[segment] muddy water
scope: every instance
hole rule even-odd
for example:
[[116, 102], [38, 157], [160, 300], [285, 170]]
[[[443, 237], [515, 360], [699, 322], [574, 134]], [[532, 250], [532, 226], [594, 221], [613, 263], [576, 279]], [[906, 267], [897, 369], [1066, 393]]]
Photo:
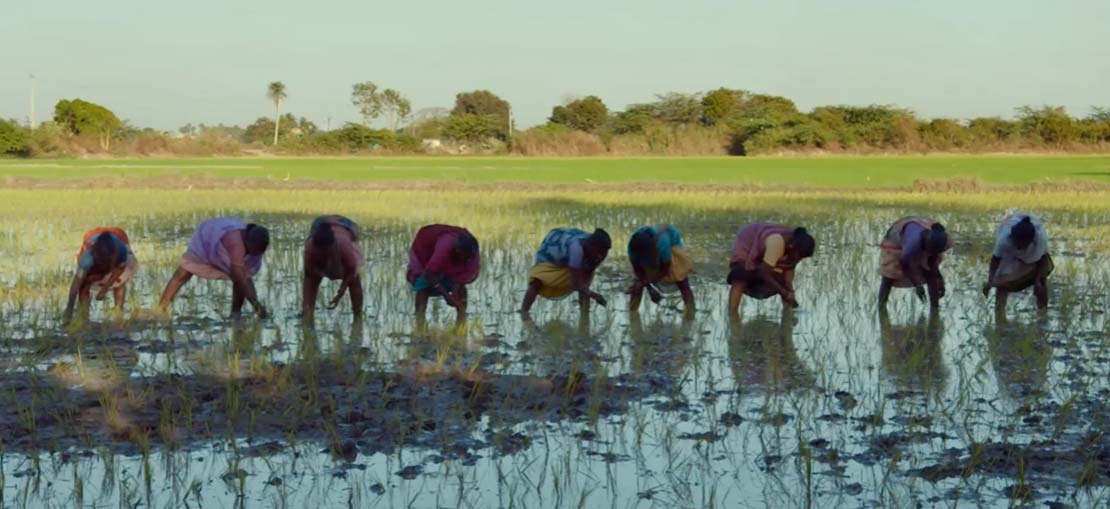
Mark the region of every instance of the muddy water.
[[[235, 325], [225, 320], [231, 294], [225, 283], [193, 282], [181, 293], [172, 323], [161, 323], [144, 316], [172, 269], [173, 256], [151, 257], [131, 288], [135, 316], [121, 332], [102, 325], [99, 311], [85, 331], [67, 334], [57, 324], [59, 294], [3, 300], [3, 322], [2, 506], [145, 505], [156, 506], [527, 506], [806, 506], [1010, 505], [1014, 501], [1088, 506], [1106, 503], [1110, 458], [1105, 401], [1110, 394], [1106, 307], [1110, 270], [1105, 253], [1090, 252], [1084, 237], [1054, 237], [1056, 264], [1050, 312], [1038, 317], [1030, 294], [1012, 297], [1006, 318], [997, 318], [979, 291], [995, 218], [960, 212], [945, 215], [958, 243], [944, 265], [950, 295], [934, 316], [907, 291], [895, 292], [888, 316], [876, 311], [878, 239], [900, 209], [839, 209], [835, 217], [785, 218], [809, 226], [820, 242], [816, 259], [802, 263], [797, 282], [801, 309], [784, 314], [778, 302], [746, 300], [739, 324], [726, 319], [724, 279], [731, 234], [741, 222], [776, 216], [741, 218], [720, 213], [592, 210], [582, 207], [546, 217], [525, 216], [517, 228], [483, 237], [483, 274], [471, 290], [472, 321], [465, 335], [451, 332], [452, 311], [441, 303], [431, 306], [433, 327], [414, 334], [411, 296], [404, 282], [405, 250], [415, 223], [367, 224], [367, 319], [354, 325], [348, 308], [320, 312], [311, 331], [299, 324], [299, 248], [310, 216], [260, 216], [276, 234], [257, 286], [276, 317]], [[590, 227], [609, 224], [623, 236], [640, 224], [670, 219], [682, 229], [698, 269], [692, 280], [699, 310], [685, 318], [677, 292], [635, 316], [627, 312], [628, 271], [621, 240], [594, 285], [611, 303], [583, 320], [572, 301], [539, 301], [529, 321], [516, 314], [536, 243], [548, 228], [564, 223]], [[140, 219], [145, 253], [182, 251], [192, 226], [183, 218]], [[37, 267], [21, 278], [63, 291], [69, 267]], [[1076, 230], [1104, 224], [1107, 217], [1047, 215]], [[337, 288], [326, 283], [321, 301]]]

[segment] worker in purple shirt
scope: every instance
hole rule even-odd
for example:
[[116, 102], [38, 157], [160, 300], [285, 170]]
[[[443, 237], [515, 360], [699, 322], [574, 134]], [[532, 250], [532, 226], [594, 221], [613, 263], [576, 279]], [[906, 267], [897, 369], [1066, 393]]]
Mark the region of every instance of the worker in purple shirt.
[[898, 220], [888, 230], [881, 245], [880, 272], [882, 279], [879, 295], [879, 306], [885, 309], [891, 289], [895, 287], [913, 287], [918, 298], [924, 302], [927, 288], [931, 308], [936, 309], [946, 292], [945, 283], [940, 268], [944, 252], [950, 248], [951, 242], [946, 230], [939, 222], [929, 218], [917, 216], [909, 216]]

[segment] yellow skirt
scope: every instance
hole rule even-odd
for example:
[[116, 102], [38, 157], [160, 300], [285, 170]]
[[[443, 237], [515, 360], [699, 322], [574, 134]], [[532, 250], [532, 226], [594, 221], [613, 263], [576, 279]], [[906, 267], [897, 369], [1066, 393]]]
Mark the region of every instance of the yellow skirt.
[[[680, 247], [672, 247], [671, 250], [672, 257], [669, 272], [660, 281], [661, 283], [674, 284], [685, 281], [694, 270], [693, 262], [689, 255]], [[657, 275], [654, 269], [645, 269], [645, 275], [650, 279], [654, 279]]]
[[573, 283], [571, 277], [571, 272], [569, 268], [563, 267], [548, 263], [540, 263], [533, 266], [529, 272], [529, 281], [536, 280], [541, 283], [541, 287], [539, 291], [540, 296], [550, 299], [560, 299], [569, 295], [574, 292]]

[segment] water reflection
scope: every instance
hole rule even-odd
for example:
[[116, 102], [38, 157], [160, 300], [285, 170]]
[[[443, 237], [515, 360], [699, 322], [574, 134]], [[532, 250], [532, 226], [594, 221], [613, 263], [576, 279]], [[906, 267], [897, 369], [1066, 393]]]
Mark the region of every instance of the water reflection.
[[552, 318], [538, 323], [527, 314], [522, 314], [522, 337], [516, 346], [521, 355], [520, 363], [531, 366], [534, 374], [549, 375], [575, 373], [595, 373], [602, 369], [600, 361], [601, 337], [592, 333], [590, 313], [580, 313], [577, 319], [573, 322], [560, 318]]
[[937, 394], [944, 389], [948, 374], [943, 358], [941, 345], [944, 335], [944, 325], [938, 310], [932, 310], [927, 317], [919, 316], [909, 323], [897, 324], [892, 322], [889, 313], [880, 310], [879, 317], [882, 352], [882, 365], [899, 390], [910, 391], [921, 391], [927, 394]]
[[639, 313], [630, 313], [628, 328], [632, 354], [629, 368], [632, 374], [649, 376], [658, 375], [672, 381], [681, 378], [683, 372], [691, 362], [696, 362], [692, 334], [694, 316], [690, 313], [684, 313], [683, 318], [679, 324], [665, 320], [658, 314], [646, 327]]
[[1041, 316], [1030, 320], [1008, 320], [1003, 312], [996, 316], [993, 325], [987, 326], [984, 331], [991, 363], [998, 380], [999, 391], [1002, 396], [1017, 401], [1039, 394], [1048, 376], [1049, 364], [1053, 354], [1052, 348], [1048, 341], [1047, 321]]
[[812, 386], [815, 381], [814, 376], [798, 357], [794, 343], [794, 328], [797, 324], [797, 319], [792, 308], [786, 307], [777, 321], [763, 315], [747, 320], [735, 319], [730, 323], [731, 333], [728, 344], [730, 363], [738, 386], [751, 385], [764, 386], [770, 389], [778, 390], [782, 389], [789, 390]]

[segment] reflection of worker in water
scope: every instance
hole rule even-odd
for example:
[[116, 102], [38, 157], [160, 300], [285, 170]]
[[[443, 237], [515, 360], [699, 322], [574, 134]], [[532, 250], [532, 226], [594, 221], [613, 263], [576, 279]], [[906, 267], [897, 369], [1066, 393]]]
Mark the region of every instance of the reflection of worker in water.
[[518, 346], [532, 362], [538, 373], [543, 376], [564, 375], [574, 372], [593, 374], [600, 368], [599, 355], [602, 347], [597, 337], [591, 334], [589, 313], [580, 313], [577, 321], [573, 326], [569, 321], [558, 319], [551, 319], [538, 324], [527, 314], [523, 315], [523, 321], [525, 337], [524, 343]]
[[927, 319], [919, 316], [914, 322], [902, 325], [892, 325], [888, 312], [881, 310], [879, 316], [882, 347], [882, 364], [900, 390], [917, 391], [933, 394], [943, 389], [947, 376], [947, 371], [944, 365], [941, 345], [944, 334], [944, 326], [937, 309], [930, 312]]
[[737, 385], [750, 384], [765, 386], [772, 388], [797, 388], [813, 385], [814, 381], [813, 376], [797, 356], [793, 340], [793, 330], [796, 320], [793, 310], [788, 306], [784, 308], [780, 321], [776, 321], [760, 316], [746, 321], [734, 320], [730, 324], [732, 335], [728, 343], [730, 359]]
[[1048, 305], [1048, 277], [1055, 267], [1048, 251], [1048, 237], [1040, 220], [1028, 214], [1015, 213], [1006, 217], [1000, 225], [990, 263], [987, 281], [983, 287], [983, 294], [987, 296], [992, 288], [996, 289], [996, 310], [1000, 313], [1004, 312], [1009, 293], [1022, 291], [1032, 286], [1039, 310], [1045, 310]]
[[691, 334], [693, 322], [691, 314], [686, 314], [679, 325], [664, 321], [658, 317], [645, 327], [639, 313], [631, 313], [629, 324], [629, 332], [632, 354], [630, 362], [631, 373], [666, 376], [670, 382], [681, 378], [682, 373], [694, 353]]
[[924, 302], [927, 286], [930, 305], [934, 309], [939, 307], [939, 303], [946, 293], [945, 281], [939, 267], [943, 259], [943, 253], [952, 246], [945, 227], [935, 220], [926, 217], [910, 216], [899, 219], [887, 231], [881, 245], [880, 272], [882, 279], [879, 294], [879, 307], [885, 309], [892, 287], [913, 287], [918, 298]]
[[1052, 355], [1052, 348], [1048, 341], [1048, 333], [1045, 328], [1046, 322], [1041, 318], [1032, 323], [1022, 322], [1010, 322], [1004, 314], [997, 317], [993, 325], [986, 327], [984, 334], [986, 338], [992, 365], [998, 379], [999, 389], [1002, 394], [1014, 399], [1025, 396], [1035, 397], [1045, 383]]
[[688, 277], [693, 270], [693, 262], [685, 252], [682, 238], [676, 226], [645, 226], [638, 229], [632, 236], [628, 245], [628, 257], [634, 273], [634, 282], [629, 290], [630, 298], [630, 310], [634, 312], [639, 310], [645, 288], [649, 293], [651, 300], [657, 304], [663, 299], [655, 285], [660, 284], [675, 285], [681, 294], [688, 313], [693, 311], [695, 304]]

